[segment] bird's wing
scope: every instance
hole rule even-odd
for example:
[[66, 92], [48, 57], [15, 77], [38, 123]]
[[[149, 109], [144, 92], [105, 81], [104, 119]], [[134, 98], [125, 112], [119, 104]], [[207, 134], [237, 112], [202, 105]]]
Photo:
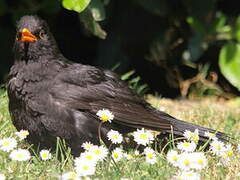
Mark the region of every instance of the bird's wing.
[[114, 115], [114, 122], [118, 124], [125, 125], [136, 128], [144, 127], [146, 128], [158, 130], [169, 130], [171, 127], [171, 123], [166, 119], [170, 116], [162, 112], [162, 119], [159, 115], [159, 111], [157, 115], [151, 110], [150, 105], [145, 102], [144, 100], [131, 90], [129, 89], [127, 84], [119, 79], [119, 77], [113, 72], [100, 69], [90, 66], [81, 65], [77, 64], [72, 64], [67, 70], [59, 74], [53, 84], [50, 90], [53, 99], [60, 104], [64, 105], [68, 108], [86, 112], [97, 118], [96, 113], [100, 110], [105, 109], [109, 109]]

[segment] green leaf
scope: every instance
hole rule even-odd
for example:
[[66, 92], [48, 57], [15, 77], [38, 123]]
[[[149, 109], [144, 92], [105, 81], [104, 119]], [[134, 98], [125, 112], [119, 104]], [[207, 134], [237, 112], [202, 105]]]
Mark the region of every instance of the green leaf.
[[136, 4], [137, 3], [147, 11], [156, 15], [161, 16], [166, 16], [169, 11], [168, 4], [166, 0], [135, 0]]
[[105, 39], [107, 34], [101, 27], [99, 23], [95, 21], [92, 14], [88, 8], [80, 14], [79, 15], [80, 20], [83, 24], [84, 27], [87, 32], [96, 36], [102, 39]]
[[105, 19], [105, 15], [106, 16], [103, 2], [100, 0], [92, 0], [90, 4], [89, 3], [89, 8], [92, 14], [94, 19], [97, 21], [101, 21]]
[[132, 70], [126, 73], [121, 76], [121, 80], [128, 80], [135, 72], [135, 70]]
[[186, 20], [191, 27], [192, 27], [193, 31], [195, 31], [195, 32], [200, 34], [202, 36], [206, 34], [206, 29], [205, 25], [201, 20], [196, 17], [192, 16], [191, 16], [186, 19]]
[[227, 19], [227, 17], [225, 15], [221, 14], [220, 13], [219, 17], [215, 18], [213, 22], [210, 24], [210, 28], [209, 29], [210, 33], [221, 32], [222, 28], [225, 26]]
[[219, 61], [220, 70], [227, 80], [234, 86], [240, 90], [240, 45], [239, 43], [231, 42], [227, 42], [222, 48], [220, 52]]
[[79, 13], [83, 11], [89, 4], [91, 0], [63, 0], [62, 3], [63, 7], [69, 10], [71, 10], [75, 11]]
[[236, 38], [239, 42], [240, 40], [240, 15], [236, 20], [236, 24], [233, 29], [233, 34], [234, 38]]

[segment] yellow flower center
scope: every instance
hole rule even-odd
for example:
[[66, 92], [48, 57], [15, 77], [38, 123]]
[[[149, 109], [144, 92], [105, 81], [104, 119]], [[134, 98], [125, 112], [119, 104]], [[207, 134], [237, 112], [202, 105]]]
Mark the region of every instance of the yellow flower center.
[[9, 146], [10, 144], [10, 142], [6, 141], [4, 143], [3, 141], [3, 146]]
[[203, 165], [203, 160], [201, 159], [196, 162], [200, 165]]
[[89, 166], [84, 166], [81, 168], [85, 171], [89, 170]]
[[146, 140], [148, 138], [146, 134], [140, 134], [140, 138], [144, 140]]
[[183, 164], [187, 166], [190, 165], [190, 161], [189, 160], [185, 160], [184, 159]]
[[18, 159], [22, 159], [23, 158], [23, 154], [16, 154], [16, 156]]
[[192, 137], [192, 141], [197, 142], [199, 141], [199, 136], [195, 135]]
[[173, 161], [177, 161], [177, 156], [175, 154], [172, 158]]
[[47, 158], [49, 156], [47, 155], [49, 154], [46, 153], [42, 154], [43, 159], [44, 158]]
[[190, 143], [186, 142], [184, 143], [183, 144], [184, 147], [189, 147], [190, 145]]
[[154, 158], [153, 157], [153, 154], [149, 153], [148, 155], [147, 153], [147, 157], [150, 159]]
[[215, 147], [217, 150], [221, 150], [221, 146], [220, 145], [216, 145]]
[[227, 156], [229, 157], [233, 156], [233, 152], [234, 151], [230, 150], [228, 151], [227, 152]]
[[119, 154], [118, 153], [114, 153], [113, 156], [113, 157], [117, 159], [119, 156]]
[[113, 135], [112, 138], [113, 139], [118, 139], [118, 136], [117, 135]]
[[94, 158], [90, 155], [86, 155], [86, 159], [88, 160], [92, 160]]
[[101, 154], [101, 151], [100, 150], [96, 150], [95, 149], [94, 154], [99, 155]]
[[100, 117], [101, 122], [102, 121], [104, 121], [104, 122], [109, 120], [109, 119], [108, 115], [104, 114]]
[[86, 144], [88, 145], [85, 145], [85, 149], [90, 149], [92, 146], [90, 144]]
[[78, 177], [76, 173], [72, 173], [69, 175], [69, 179], [74, 179]]

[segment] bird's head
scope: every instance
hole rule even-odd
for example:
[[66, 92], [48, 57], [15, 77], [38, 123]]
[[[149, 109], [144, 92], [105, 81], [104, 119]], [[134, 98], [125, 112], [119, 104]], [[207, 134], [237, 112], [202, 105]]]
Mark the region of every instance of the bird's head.
[[53, 37], [49, 30], [47, 23], [43, 20], [37, 16], [24, 16], [18, 21], [16, 31], [17, 29], [15, 44], [14, 48], [16, 53], [17, 59], [22, 60], [28, 61], [29, 60], [36, 60], [45, 55], [51, 55], [52, 53], [56, 53], [58, 50], [57, 46]]

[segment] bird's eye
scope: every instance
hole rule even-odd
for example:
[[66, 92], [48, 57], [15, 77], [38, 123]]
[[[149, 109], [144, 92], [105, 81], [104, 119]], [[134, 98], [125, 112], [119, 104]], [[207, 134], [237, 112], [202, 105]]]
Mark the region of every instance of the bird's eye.
[[17, 42], [21, 37], [21, 33], [17, 33], [16, 38]]
[[38, 34], [39, 38], [44, 39], [45, 37], [45, 32], [42, 30], [40, 30]]

